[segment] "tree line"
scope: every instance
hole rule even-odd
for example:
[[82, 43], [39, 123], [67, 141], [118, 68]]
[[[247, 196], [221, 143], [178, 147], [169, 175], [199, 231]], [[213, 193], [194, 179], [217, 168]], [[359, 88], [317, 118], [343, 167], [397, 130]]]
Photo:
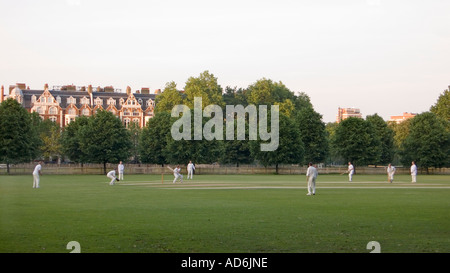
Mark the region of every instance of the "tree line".
[[[309, 162], [342, 165], [351, 160], [356, 166], [375, 165], [383, 165], [393, 162], [407, 166], [414, 160], [419, 167], [450, 167], [450, 95], [448, 90], [444, 91], [429, 110], [399, 124], [386, 122], [378, 114], [370, 115], [365, 118], [348, 118], [339, 123], [323, 123], [321, 114], [315, 111], [308, 95], [303, 92], [296, 94], [290, 90], [282, 83], [263, 78], [245, 88], [221, 87], [216, 77], [207, 70], [196, 77], [189, 77], [181, 93], [174, 82], [167, 83], [162, 93], [156, 97], [155, 116], [142, 128], [132, 122], [126, 129], [121, 121], [110, 112], [100, 111], [89, 117], [80, 116], [64, 128], [48, 120], [42, 120], [37, 113], [29, 113], [15, 100], [9, 99], [0, 104], [0, 162], [5, 163], [9, 171], [10, 164], [29, 162], [36, 159], [54, 160], [61, 159], [79, 163], [102, 163], [106, 173], [106, 163], [116, 163], [122, 161], [132, 163], [171, 164], [186, 164], [191, 160], [197, 164], [206, 163], [235, 164], [259, 164], [278, 168], [278, 164], [305, 164]], [[195, 97], [202, 97], [202, 108], [212, 104], [222, 107], [225, 116], [225, 105], [267, 105], [269, 109], [273, 105], [279, 105], [279, 145], [277, 150], [265, 152], [260, 150], [260, 144], [267, 142], [258, 136], [256, 140], [249, 140], [248, 124], [249, 120], [245, 120], [246, 136], [244, 140], [238, 140], [235, 135], [234, 140], [174, 140], [171, 135], [172, 126], [180, 117], [172, 117], [171, 112], [175, 105], [184, 104], [193, 110]], [[202, 126], [211, 118], [202, 117]], [[238, 125], [235, 120], [235, 134]], [[194, 126], [193, 119], [190, 126]]]

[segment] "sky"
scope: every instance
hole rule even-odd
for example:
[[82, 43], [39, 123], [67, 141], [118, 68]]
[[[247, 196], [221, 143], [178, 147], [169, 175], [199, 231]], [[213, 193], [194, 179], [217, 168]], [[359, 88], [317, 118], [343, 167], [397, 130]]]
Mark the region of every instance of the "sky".
[[335, 122], [338, 107], [355, 107], [360, 109], [363, 117], [377, 113], [387, 121], [392, 115], [400, 115], [404, 112], [420, 113], [428, 110], [450, 84], [450, 1], [444, 0], [275, 0], [228, 0], [224, 1], [204, 0], [181, 1], [177, 0], [118, 1], [110, 0], [0, 0], [0, 84], [6, 87], [23, 82], [32, 89], [42, 89], [47, 82], [51, 86], [74, 84], [78, 86], [112, 86], [125, 92], [127, 85], [134, 91], [148, 86], [152, 91], [162, 88], [173, 80], [181, 91], [189, 77], [196, 77], [206, 70], [213, 74], [223, 88], [227, 86], [245, 88], [263, 78], [284, 83], [292, 92], [304, 92], [309, 96], [316, 111], [322, 114], [324, 122]]

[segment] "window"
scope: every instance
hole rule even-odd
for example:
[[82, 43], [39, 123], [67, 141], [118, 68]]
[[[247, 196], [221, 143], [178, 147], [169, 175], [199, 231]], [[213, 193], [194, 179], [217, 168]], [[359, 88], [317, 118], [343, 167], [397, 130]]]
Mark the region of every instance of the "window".
[[83, 99], [82, 97], [80, 101], [81, 103], [81, 104], [85, 105], [83, 104], [89, 104], [89, 99], [85, 97], [83, 97]]
[[61, 97], [59, 96], [57, 96], [56, 100], [60, 105], [61, 101]]
[[94, 102], [96, 106], [97, 105], [102, 105], [103, 104], [103, 100], [102, 99], [97, 97]]
[[34, 103], [36, 102], [36, 97], [34, 94], [31, 98], [31, 102]]
[[68, 112], [69, 115], [76, 115], [76, 110], [74, 108], [70, 108]]
[[67, 98], [67, 104], [75, 104], [76, 103], [76, 99], [71, 96], [72, 97]]
[[52, 116], [48, 118], [53, 122], [56, 122], [57, 121], [57, 117]]
[[45, 111], [43, 107], [36, 107], [35, 111], [39, 114], [45, 114]]
[[125, 118], [124, 120], [124, 124], [126, 128], [128, 128], [130, 121], [130, 119], [129, 118]]
[[116, 105], [116, 101], [111, 97], [110, 97], [107, 102], [108, 105], [114, 105], [115, 106]]
[[87, 116], [89, 116], [90, 112], [88, 108], [84, 108], [82, 111], [82, 115]]
[[56, 113], [57, 115], [57, 111], [58, 112], [56, 107], [51, 107], [49, 110], [49, 114], [55, 115]]

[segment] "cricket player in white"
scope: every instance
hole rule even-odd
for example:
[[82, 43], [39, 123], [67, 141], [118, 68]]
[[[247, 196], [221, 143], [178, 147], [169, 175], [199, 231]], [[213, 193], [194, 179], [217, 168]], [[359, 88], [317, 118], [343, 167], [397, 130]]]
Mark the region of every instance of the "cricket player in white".
[[40, 184], [40, 178], [42, 166], [41, 167], [42, 161], [39, 161], [38, 165], [36, 165], [34, 170], [32, 174], [33, 174], [33, 188], [38, 188], [40, 187], [39, 182]]
[[348, 171], [347, 171], [349, 175], [349, 182], [352, 182], [352, 177], [354, 173], [354, 167], [351, 162], [348, 162]]
[[177, 180], [180, 179], [182, 184], [183, 180], [183, 176], [184, 175], [180, 174], [181, 169], [179, 165], [177, 167], [173, 169], [173, 173], [175, 177], [173, 181], [173, 183], [176, 183]]
[[313, 163], [309, 163], [309, 166], [306, 173], [308, 185], [307, 186], [308, 191], [307, 195], [315, 195], [315, 184], [318, 173], [317, 169], [311, 164]]
[[119, 176], [118, 174], [118, 179], [123, 180], [124, 166], [122, 163], [122, 162], [121, 160], [118, 166], [118, 170]]
[[417, 169], [417, 167], [414, 161], [412, 161], [412, 164], [410, 170], [411, 175], [412, 179], [412, 183], [416, 183]]
[[192, 181], [193, 177], [193, 173], [195, 169], [195, 167], [193, 163], [191, 162], [193, 161], [189, 161], [189, 164], [187, 166], [188, 176], [187, 174], [187, 179], [189, 179], [189, 176]]
[[120, 180], [116, 178], [116, 174], [115, 170], [113, 170], [107, 173], [107, 177], [111, 179], [111, 182], [108, 184], [112, 185], [116, 185], [115, 184], [116, 179], [118, 181]]
[[389, 164], [387, 168], [388, 180], [388, 182], [392, 183], [394, 178], [394, 173], [395, 175], [396, 168], [390, 164]]

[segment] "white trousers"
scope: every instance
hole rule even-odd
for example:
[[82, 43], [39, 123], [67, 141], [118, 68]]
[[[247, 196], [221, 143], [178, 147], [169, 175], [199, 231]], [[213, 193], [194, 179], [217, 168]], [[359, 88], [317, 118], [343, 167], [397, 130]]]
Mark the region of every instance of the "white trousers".
[[180, 174], [176, 175], [174, 173], [175, 179], [174, 177], [173, 183], [176, 183], [177, 180], [180, 179], [182, 183], [183, 181], [183, 175]]
[[314, 176], [309, 176], [311, 177], [308, 177], [308, 183], [307, 187], [308, 191], [308, 194], [315, 194], [315, 186], [316, 178], [312, 177]]
[[349, 182], [353, 182], [352, 181], [353, 172], [350, 172], [349, 175]]
[[190, 176], [190, 179], [193, 179], [193, 171], [194, 170], [190, 169], [189, 168], [187, 178], [188, 180]]
[[39, 188], [40, 176], [38, 175], [33, 174], [33, 188]]
[[116, 177], [115, 177], [111, 175], [107, 175], [107, 177], [111, 179], [111, 182], [108, 184], [112, 185], [115, 185]]
[[119, 177], [118, 175], [119, 180], [123, 180], [123, 172], [119, 172]]
[[388, 176], [389, 182], [393, 182], [394, 178], [394, 173], [388, 173]]
[[413, 174], [411, 175], [412, 179], [412, 182], [415, 183], [416, 181], [416, 176], [418, 175]]

